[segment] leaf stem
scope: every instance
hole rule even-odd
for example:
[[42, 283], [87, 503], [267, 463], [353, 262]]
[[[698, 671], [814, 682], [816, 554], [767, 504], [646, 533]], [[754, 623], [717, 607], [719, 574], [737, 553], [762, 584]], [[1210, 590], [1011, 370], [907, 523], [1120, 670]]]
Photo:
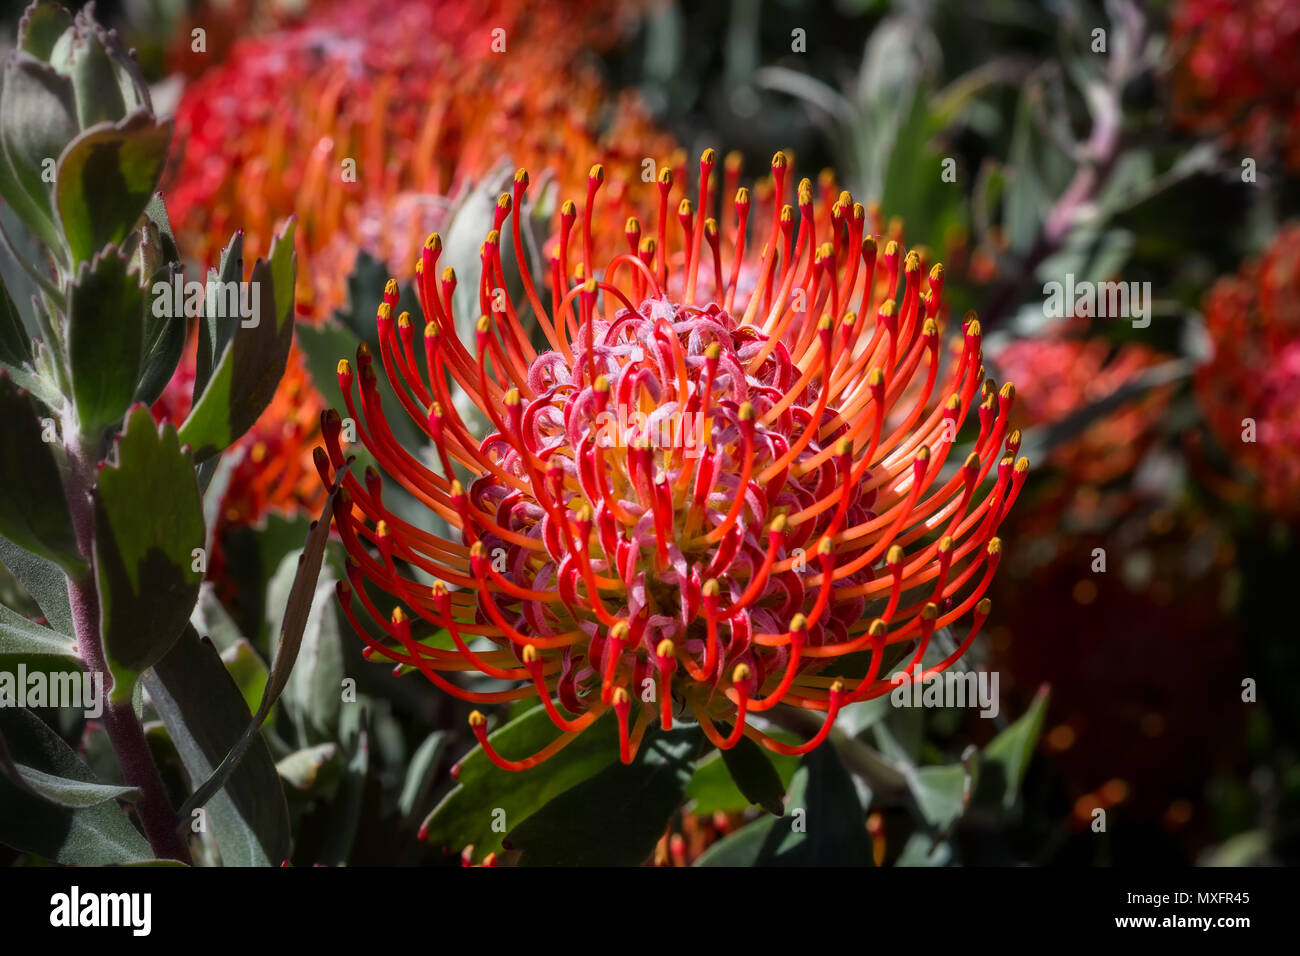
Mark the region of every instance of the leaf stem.
[[[141, 796], [135, 807], [146, 837], [158, 858], [192, 862], [187, 846], [178, 833], [179, 824], [128, 694], [124, 700], [115, 700], [112, 693], [114, 677], [108, 665], [100, 631], [100, 607], [93, 572], [88, 570], [81, 575], [67, 578], [67, 589], [79, 653], [89, 671], [103, 674], [105, 685], [104, 724], [127, 784], [138, 789]], [[69, 510], [83, 557], [93, 566], [94, 514], [90, 490], [93, 462], [86, 459], [73, 415], [64, 415], [64, 434], [69, 466], [65, 479], [65, 490]]]

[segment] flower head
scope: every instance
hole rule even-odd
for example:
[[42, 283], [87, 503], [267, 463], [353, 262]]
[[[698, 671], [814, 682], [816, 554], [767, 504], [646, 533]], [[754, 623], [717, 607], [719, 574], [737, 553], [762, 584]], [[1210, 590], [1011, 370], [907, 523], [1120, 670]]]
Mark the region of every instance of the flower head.
[[[533, 767], [611, 710], [627, 762], [651, 724], [692, 718], [723, 749], [745, 734], [778, 753], [802, 753], [821, 743], [842, 706], [889, 692], [886, 650], [907, 648], [907, 667], [920, 662], [937, 630], [972, 615], [968, 636], [929, 675], [962, 656], [989, 610], [982, 598], [1000, 558], [997, 529], [1024, 482], [1027, 462], [1013, 460], [1021, 439], [1008, 423], [1015, 390], [984, 378], [979, 320], [968, 314], [951, 349], [945, 347], [939, 322], [944, 270], [868, 233], [866, 210], [841, 191], [819, 209], [807, 179], [796, 190], [798, 208], [783, 204], [793, 173], [784, 154], [775, 154], [763, 209], [740, 187], [724, 227], [714, 218], [716, 153], [705, 151], [695, 195], [676, 200], [671, 170], [659, 175], [660, 216], [653, 222], [626, 221], [623, 252], [598, 261], [593, 226], [605, 171], [591, 167], [582, 207], [566, 202], [558, 212], [549, 265], [549, 297], [526, 274], [520, 302], [503, 293], [501, 247], [510, 242], [523, 259], [518, 216], [530, 179], [520, 169], [481, 248], [475, 340], [458, 340], [452, 294], [459, 277], [439, 269], [440, 237], [426, 241], [415, 271], [425, 318], [421, 349], [409, 314], [394, 315], [395, 283], [377, 310], [379, 356], [364, 347], [337, 371], [356, 434], [381, 467], [348, 477], [334, 518], [350, 559], [339, 597], [368, 649], [465, 700], [487, 704], [539, 696], [561, 734], [536, 755], [498, 755], [476, 710], [470, 724], [493, 760], [510, 770]], [[823, 713], [820, 732], [799, 746], [773, 740], [748, 720], [780, 703]], [[384, 506], [384, 473], [459, 532], [449, 541], [403, 520]], [[316, 465], [326, 483], [345, 462], [339, 413], [325, 413]], [[408, 414], [430, 438], [434, 467], [396, 442], [386, 416]], [[454, 392], [469, 394], [493, 430], [476, 436], [458, 412]], [[513, 683], [506, 691], [467, 690], [455, 678], [468, 670]], [[403, 408], [383, 408], [377, 386], [381, 366]], [[455, 649], [436, 647], [419, 636], [418, 626], [447, 631]], [[519, 318], [530, 311], [548, 347], [539, 354]], [[968, 418], [974, 446], [964, 459], [951, 451]], [[386, 591], [395, 606], [376, 607], [362, 581]]]
[[1178, 59], [1174, 73], [1174, 114], [1179, 123], [1196, 133], [1221, 133], [1231, 145], [1255, 151], [1260, 157], [1279, 153], [1289, 168], [1300, 169], [1300, 102], [1295, 94], [1300, 87], [1300, 11], [1288, 0], [1181, 0], [1171, 14], [1170, 47]]
[[1237, 275], [1221, 278], [1205, 297], [1204, 312], [1215, 355], [1198, 369], [1195, 382], [1201, 409], [1217, 442], [1246, 475], [1252, 487], [1243, 487], [1204, 471], [1203, 475], [1228, 497], [1254, 500], [1272, 513], [1291, 518], [1300, 517], [1300, 418], [1295, 411], [1300, 402], [1300, 224], [1283, 227], [1260, 260], [1244, 264]]

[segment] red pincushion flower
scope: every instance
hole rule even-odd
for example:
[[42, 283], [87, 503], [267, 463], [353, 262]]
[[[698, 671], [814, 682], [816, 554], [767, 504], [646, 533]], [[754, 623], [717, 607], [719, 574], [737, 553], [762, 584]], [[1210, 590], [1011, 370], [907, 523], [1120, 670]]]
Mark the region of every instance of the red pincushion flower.
[[[728, 748], [744, 733], [777, 753], [803, 753], [823, 742], [840, 707], [887, 693], [886, 648], [914, 644], [907, 667], [921, 660], [936, 631], [974, 612], [969, 634], [930, 674], [960, 659], [989, 611], [983, 596], [1000, 558], [997, 530], [1023, 484], [1028, 462], [1012, 462], [1021, 438], [1008, 425], [1014, 387], [997, 388], [983, 376], [980, 323], [970, 314], [946, 363], [938, 322], [943, 268], [924, 276], [916, 253], [900, 258], [896, 242], [880, 258], [862, 206], [842, 192], [828, 209], [815, 210], [809, 181], [798, 188], [798, 209], [777, 205], [787, 193], [789, 169], [781, 153], [773, 159], [773, 205], [751, 224], [749, 190], [738, 189], [729, 238], [712, 217], [714, 152], [701, 158], [698, 198], [644, 232], [634, 218], [625, 228], [627, 250], [602, 263], [593, 257], [595, 208], [604, 170], [592, 167], [582, 212], [566, 203], [551, 254], [549, 306], [526, 276], [526, 303], [501, 295], [503, 227], [522, 257], [518, 216], [529, 180], [521, 169], [482, 248], [477, 333], [472, 350], [456, 338], [451, 275], [435, 276], [442, 243], [435, 234], [425, 243], [416, 275], [426, 322], [421, 350], [409, 315], [394, 317], [395, 283], [378, 310], [379, 357], [361, 347], [356, 366], [341, 361], [338, 378], [358, 437], [386, 474], [460, 532], [453, 541], [438, 537], [387, 510], [380, 471], [347, 477], [334, 519], [350, 559], [340, 601], [369, 649], [465, 700], [491, 704], [538, 696], [561, 733], [536, 755], [498, 755], [477, 710], [469, 721], [488, 755], [501, 767], [522, 770], [550, 757], [610, 710], [618, 723], [623, 761], [630, 761], [649, 726], [691, 714], [716, 746]], [[801, 746], [775, 741], [748, 720], [780, 703], [824, 713], [821, 730]], [[436, 469], [395, 441], [377, 387], [377, 359], [403, 408], [432, 441]], [[345, 462], [339, 413], [326, 412], [316, 462], [325, 484]], [[495, 430], [475, 436], [457, 413], [456, 390], [467, 392]], [[453, 678], [466, 670], [511, 682], [511, 690], [463, 689]], [[950, 461], [957, 432], [976, 409], [973, 451]], [[453, 651], [415, 637], [413, 618], [450, 634]], [[530, 309], [551, 349], [537, 354], [519, 318]], [[366, 581], [394, 599], [391, 614], [374, 605]], [[660, 177], [661, 211], [669, 208], [673, 176]], [[765, 237], [756, 256], [748, 231]]]
[[[1300, 223], [1284, 227], [1259, 261], [1244, 264], [1237, 275], [1220, 279], [1206, 296], [1204, 306], [1206, 325], [1214, 346], [1214, 357], [1197, 371], [1195, 383], [1201, 408], [1218, 443], [1251, 478], [1256, 488], [1241, 488], [1206, 475], [1220, 490], [1232, 497], [1253, 499], [1273, 513], [1286, 517], [1300, 516], [1300, 418], [1295, 411], [1300, 405]], [[1244, 440], [1251, 430], [1247, 419], [1254, 423], [1253, 440]]]
[[1300, 168], [1300, 9], [1290, 0], [1184, 0], [1175, 7], [1171, 18], [1170, 45], [1177, 59], [1174, 75], [1174, 106], [1177, 122], [1196, 132], [1222, 133], [1232, 145], [1253, 150], [1261, 156], [1279, 152], [1289, 168]]

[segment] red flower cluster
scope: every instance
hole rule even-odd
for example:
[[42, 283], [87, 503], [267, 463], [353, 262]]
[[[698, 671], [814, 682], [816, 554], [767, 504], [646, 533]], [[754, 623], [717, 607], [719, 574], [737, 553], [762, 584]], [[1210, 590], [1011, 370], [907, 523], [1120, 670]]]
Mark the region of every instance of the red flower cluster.
[[1300, 169], [1300, 9], [1290, 0], [1183, 0], [1173, 9], [1169, 46], [1177, 59], [1174, 76], [1174, 106], [1177, 122], [1196, 133], [1223, 134], [1231, 145], [1252, 151], [1258, 158], [1278, 154], [1290, 169]]
[[[276, 228], [291, 215], [297, 216], [298, 315], [319, 322], [346, 303], [346, 284], [361, 249], [389, 262], [395, 277], [412, 278], [410, 252], [432, 228], [444, 228], [455, 201], [509, 157], [537, 169], [568, 171], [570, 154], [597, 155], [608, 165], [618, 198], [609, 214], [635, 214], [639, 194], [654, 191], [640, 183], [642, 153], [631, 154], [626, 143], [657, 157], [670, 153], [673, 143], [651, 128], [644, 112], [630, 95], [611, 102], [595, 73], [577, 65], [581, 49], [609, 44], [628, 8], [588, 3], [550, 3], [535, 9], [510, 0], [344, 0], [317, 5], [293, 27], [236, 41], [225, 59], [187, 88], [176, 115], [177, 156], [167, 203], [186, 247], [201, 261], [214, 261], [235, 228], [244, 231], [246, 257], [264, 255]], [[228, 523], [255, 522], [271, 510], [318, 509], [322, 499], [306, 449], [315, 443], [322, 401], [295, 348], [275, 403], [241, 443], [248, 466], [234, 474], [223, 512]], [[188, 388], [178, 380], [155, 411], [174, 418], [188, 407]], [[277, 473], [252, 467], [270, 449]]]
[[[1023, 484], [1027, 468], [1009, 419], [1015, 391], [985, 378], [979, 322], [968, 313], [951, 350], [944, 348], [939, 320], [944, 272], [890, 241], [880, 251], [863, 207], [843, 192], [815, 204], [813, 183], [802, 180], [788, 206], [789, 161], [776, 153], [767, 203], [738, 188], [725, 228], [716, 218], [715, 152], [702, 156], [697, 196], [674, 202], [672, 170], [659, 175], [659, 216], [644, 228], [632, 217], [618, 236], [626, 251], [598, 259], [602, 166], [590, 168], [584, 205], [562, 204], [549, 248], [549, 297], [524, 274], [525, 302], [503, 293], [502, 246], [524, 257], [519, 215], [530, 180], [520, 169], [480, 250], [476, 337], [471, 349], [457, 338], [453, 272], [438, 273], [441, 239], [429, 237], [416, 268], [425, 319], [421, 349], [411, 315], [394, 315], [395, 282], [377, 311], [379, 356], [364, 347], [339, 365], [339, 383], [358, 437], [383, 469], [348, 477], [334, 518], [350, 559], [341, 601], [368, 649], [465, 700], [487, 704], [539, 697], [561, 734], [535, 755], [496, 754], [478, 711], [470, 722], [489, 756], [504, 769], [525, 769], [549, 758], [608, 711], [618, 721], [623, 761], [630, 761], [649, 726], [692, 714], [718, 748], [732, 747], [743, 733], [777, 753], [804, 753], [824, 740], [840, 707], [889, 693], [887, 651], [902, 651], [907, 668], [921, 661], [937, 629], [974, 613], [968, 634], [931, 674], [962, 657], [989, 611], [984, 595], [1000, 559], [998, 528]], [[800, 746], [777, 742], [748, 720], [780, 704], [821, 712], [821, 730]], [[400, 518], [384, 505], [385, 474], [460, 532], [448, 541]], [[325, 413], [316, 464], [326, 485], [345, 461], [341, 417]], [[408, 414], [432, 443], [437, 469], [395, 440], [387, 416]], [[480, 438], [458, 414], [457, 393], [467, 394], [494, 430]], [[510, 682], [508, 690], [471, 690], [451, 678], [467, 671]], [[378, 365], [395, 389], [402, 410], [381, 407]], [[534, 315], [550, 349], [537, 352], [520, 316]], [[963, 460], [951, 451], [969, 417], [973, 446]], [[375, 606], [366, 582], [392, 596], [392, 611]], [[445, 630], [454, 650], [419, 635]]]
[[1214, 358], [1197, 371], [1196, 389], [1203, 413], [1219, 445], [1249, 477], [1251, 487], [1234, 487], [1231, 483], [1215, 482], [1228, 495], [1247, 498], [1270, 512], [1293, 519], [1300, 514], [1300, 384], [1300, 223], [1283, 228], [1260, 260], [1244, 264], [1237, 275], [1221, 278], [1205, 297], [1205, 321], [1215, 349]]
[[[422, 196], [424, 208], [440, 208], [507, 158], [539, 170], [569, 170], [572, 153], [597, 154], [620, 180], [639, 180], [641, 156], [665, 156], [673, 144], [654, 131], [633, 97], [611, 101], [594, 71], [578, 66], [581, 50], [606, 47], [627, 9], [588, 3], [549, 3], [533, 7], [508, 0], [347, 0], [322, 4], [298, 27], [237, 42], [226, 61], [189, 86], [176, 113], [176, 139], [182, 150], [168, 202], [201, 259], [214, 257], [234, 229], [244, 229], [246, 255], [263, 255], [275, 228], [292, 213], [299, 218], [299, 313], [320, 320], [343, 303], [352, 257], [333, 253], [320, 265], [322, 250], [343, 243], [354, 256], [367, 221], [386, 223], [379, 243], [406, 238], [392, 206]], [[367, 250], [386, 259], [389, 247]]]

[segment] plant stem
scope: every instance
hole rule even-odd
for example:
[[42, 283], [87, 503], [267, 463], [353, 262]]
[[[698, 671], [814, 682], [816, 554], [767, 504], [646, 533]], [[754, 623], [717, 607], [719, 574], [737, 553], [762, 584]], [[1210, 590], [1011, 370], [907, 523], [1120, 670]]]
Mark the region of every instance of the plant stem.
[[[158, 858], [191, 862], [189, 851], [179, 832], [179, 824], [129, 697], [115, 702], [112, 693], [114, 677], [108, 665], [100, 631], [100, 609], [93, 571], [88, 571], [76, 578], [68, 577], [67, 588], [79, 653], [90, 672], [104, 674], [104, 724], [127, 784], [138, 789], [141, 795], [135, 807], [147, 839]], [[86, 460], [74, 429], [65, 427], [65, 446], [68, 452], [69, 468], [65, 477], [68, 506], [83, 557], [92, 564], [94, 519], [89, 477], [93, 464]]]

